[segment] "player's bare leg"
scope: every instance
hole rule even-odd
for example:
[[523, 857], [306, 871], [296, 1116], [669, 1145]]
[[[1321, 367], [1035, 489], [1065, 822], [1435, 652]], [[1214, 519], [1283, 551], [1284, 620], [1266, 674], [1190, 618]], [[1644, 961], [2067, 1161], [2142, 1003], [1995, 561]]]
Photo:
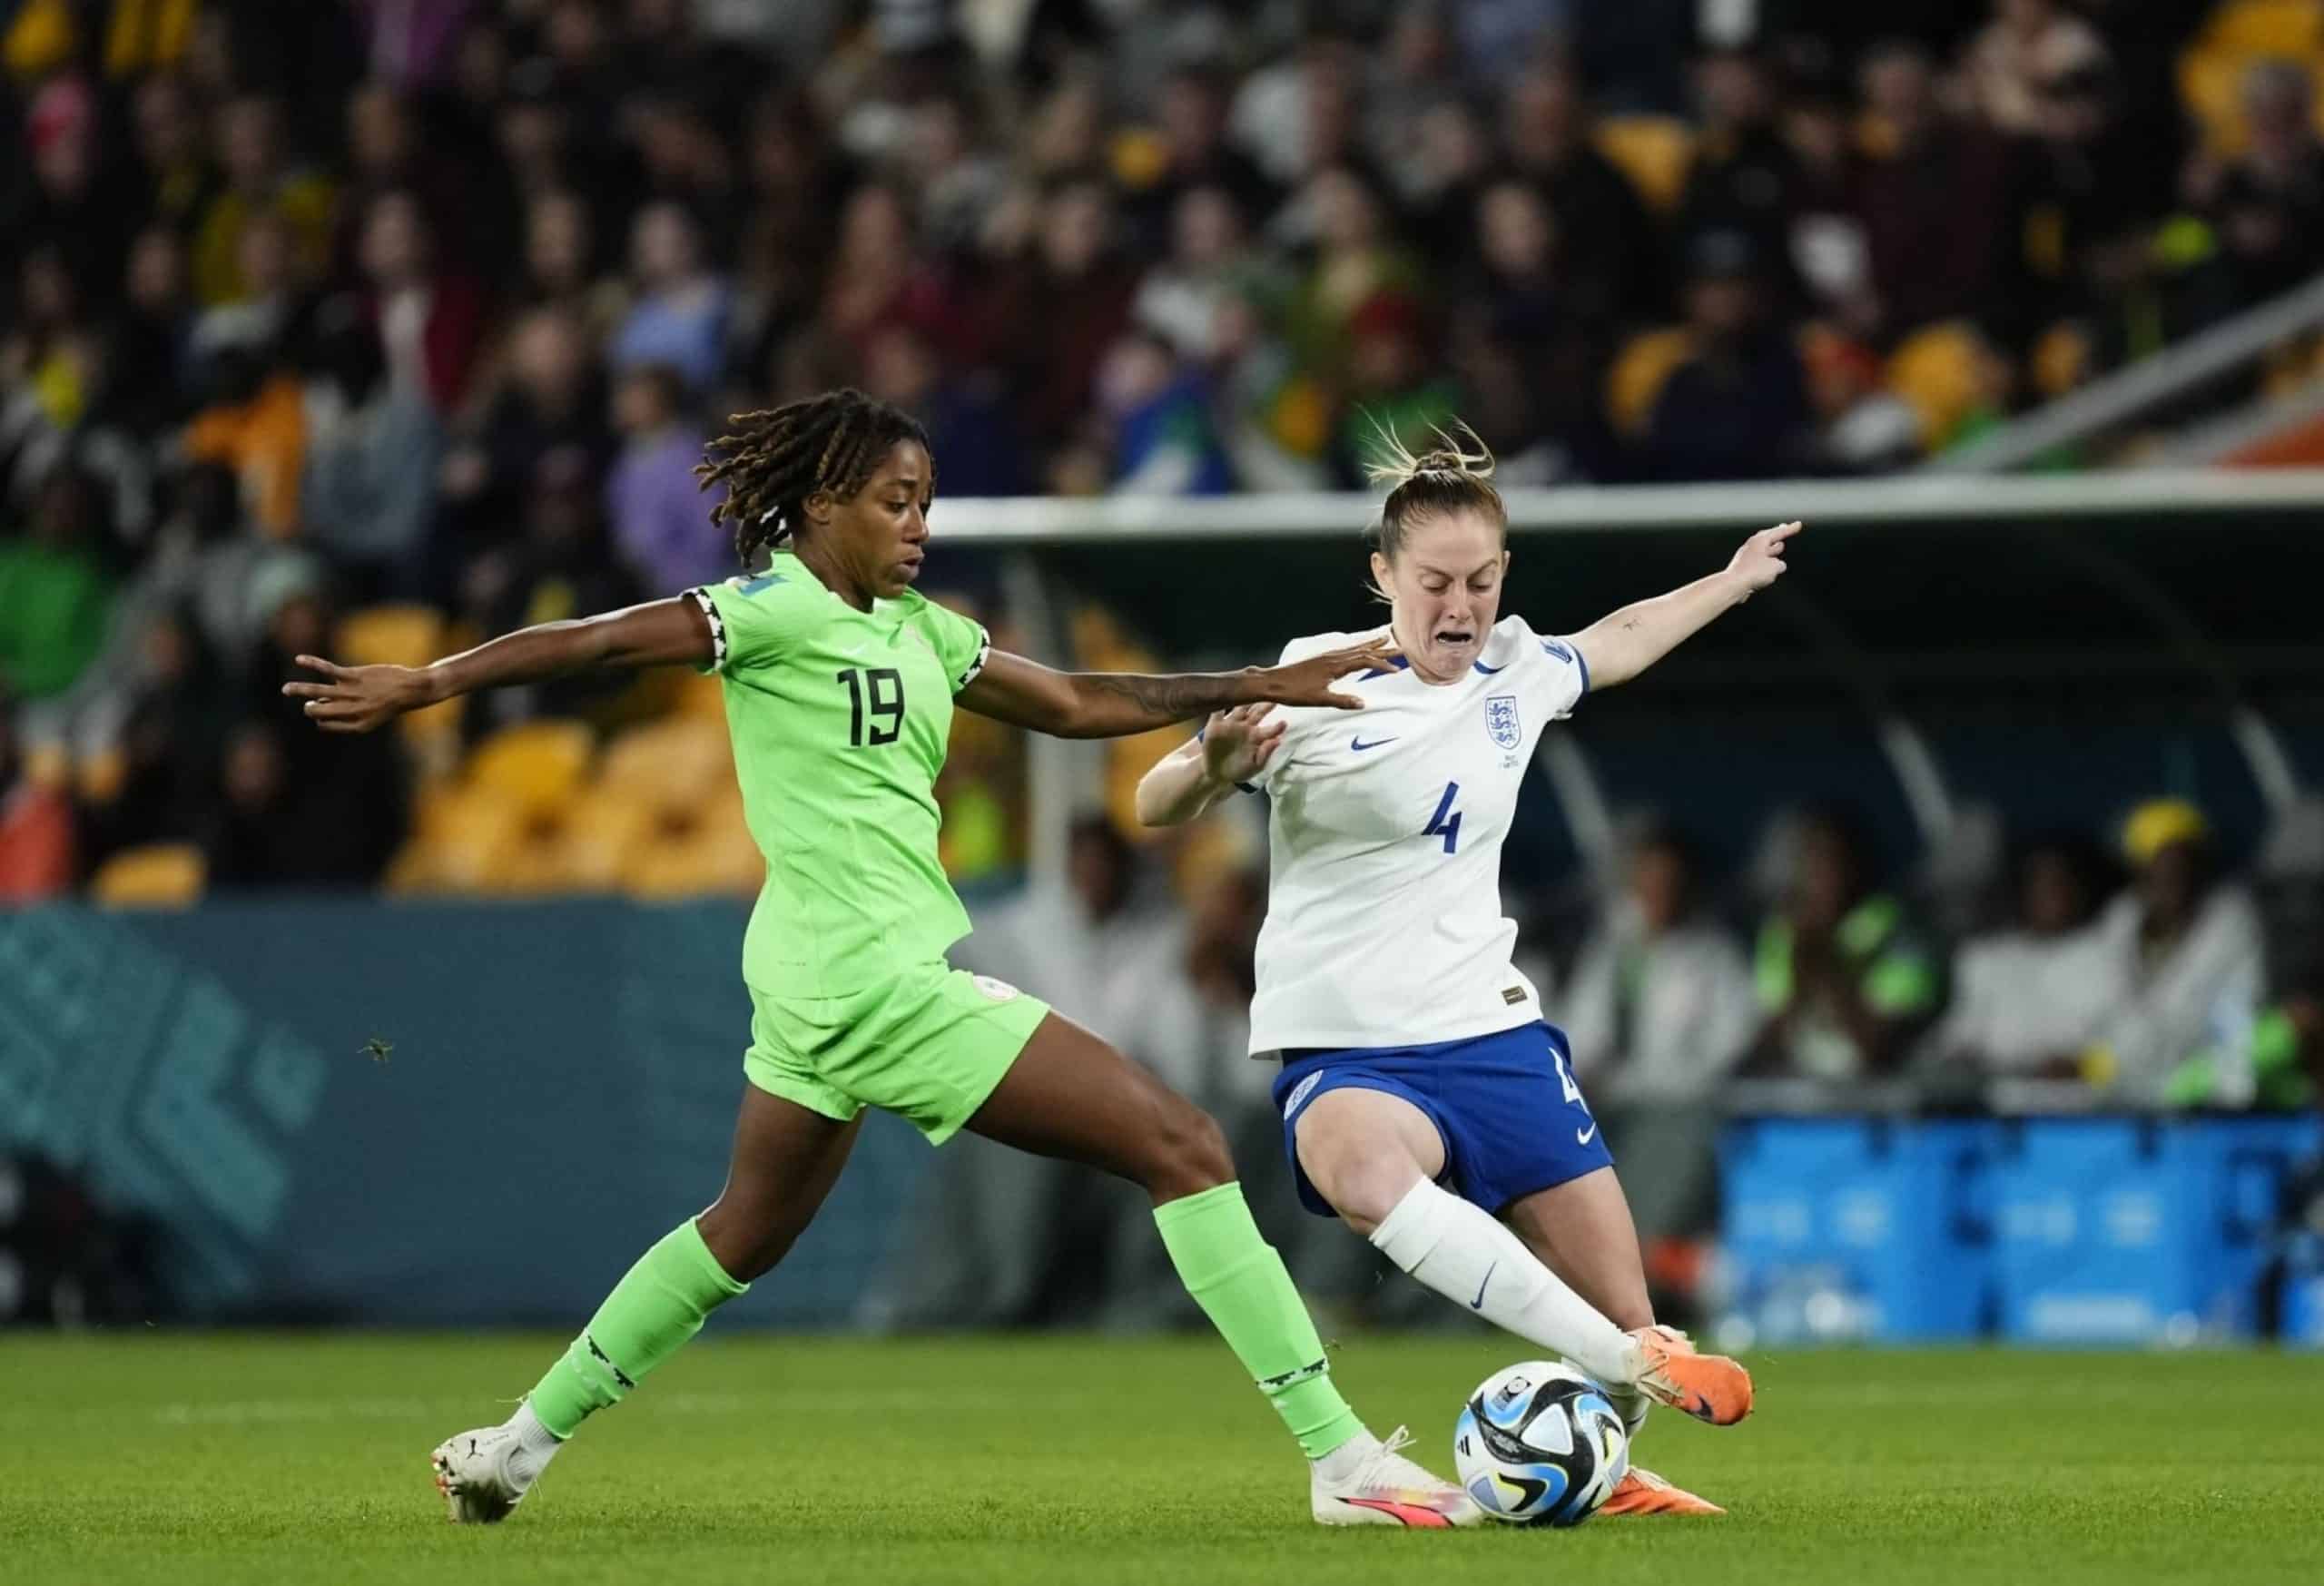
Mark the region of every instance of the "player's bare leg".
[[1443, 1174], [1447, 1159], [1443, 1139], [1432, 1119], [1403, 1098], [1384, 1091], [1352, 1087], [1330, 1090], [1313, 1100], [1298, 1118], [1295, 1131], [1300, 1165], [1309, 1180], [1353, 1230], [1369, 1238], [1416, 1183], [1434, 1180]]
[[1639, 1345], [1486, 1210], [1434, 1183], [1446, 1166], [1446, 1148], [1433, 1121], [1413, 1102], [1384, 1089], [1347, 1085], [1318, 1094], [1295, 1116], [1295, 1138], [1301, 1169], [1322, 1197], [1400, 1268], [1464, 1308], [1544, 1349], [1564, 1356], [1602, 1384], [1628, 1386], [1637, 1375]]
[[1157, 1223], [1183, 1282], [1281, 1415], [1311, 1462], [1311, 1512], [1320, 1523], [1443, 1527], [1475, 1523], [1482, 1514], [1463, 1492], [1403, 1456], [1409, 1437], [1401, 1427], [1383, 1443], [1366, 1430], [1333, 1385], [1320, 1339], [1277, 1254], [1251, 1222], [1221, 1130], [1209, 1116], [1093, 1034], [1051, 1013], [968, 1127], [1001, 1143], [1100, 1167], [1144, 1187], [1155, 1202]]
[[1625, 1196], [1613, 1170], [1602, 1168], [1523, 1197], [1503, 1209], [1502, 1217], [1540, 1258], [1615, 1325], [1627, 1332], [1651, 1325], [1654, 1321], [1634, 1226]]
[[746, 1083], [730, 1159], [729, 1174], [718, 1198], [694, 1220], [704, 1243], [721, 1266], [740, 1282], [752, 1282], [776, 1266], [809, 1226], [841, 1174], [859, 1132], [862, 1117], [842, 1124]]
[[1748, 1414], [1752, 1402], [1751, 1380], [1740, 1365], [1726, 1357], [1699, 1355], [1680, 1333], [1654, 1324], [1633, 1221], [1613, 1169], [1601, 1169], [1524, 1197], [1504, 1209], [1504, 1217], [1541, 1260], [1638, 1341], [1641, 1357], [1635, 1384], [1655, 1401], [1716, 1425], [1732, 1424]]
[[[454, 1522], [493, 1522], [504, 1519], [523, 1498], [585, 1414], [619, 1400], [641, 1375], [698, 1331], [704, 1314], [775, 1266], [809, 1225], [843, 1167], [861, 1120], [842, 1123], [746, 1084], [724, 1187], [713, 1206], [658, 1244], [633, 1267], [535, 1394], [504, 1423], [458, 1433], [433, 1451], [430, 1468]], [[567, 1404], [549, 1406], [547, 1421], [535, 1403], [545, 1388]]]
[[[1697, 1354], [1682, 1335], [1655, 1324], [1630, 1211], [1614, 1170], [1604, 1168], [1524, 1197], [1505, 1209], [1505, 1219], [1539, 1258], [1637, 1342], [1641, 1360], [1634, 1384], [1609, 1384], [1610, 1394], [1635, 1433], [1645, 1418], [1645, 1398], [1675, 1407], [1717, 1424], [1730, 1424], [1749, 1412], [1752, 1389], [1748, 1374], [1731, 1359]], [[1635, 1465], [1600, 1512], [1613, 1515], [1657, 1513], [1721, 1513], [1720, 1507], [1674, 1485], [1649, 1471]]]

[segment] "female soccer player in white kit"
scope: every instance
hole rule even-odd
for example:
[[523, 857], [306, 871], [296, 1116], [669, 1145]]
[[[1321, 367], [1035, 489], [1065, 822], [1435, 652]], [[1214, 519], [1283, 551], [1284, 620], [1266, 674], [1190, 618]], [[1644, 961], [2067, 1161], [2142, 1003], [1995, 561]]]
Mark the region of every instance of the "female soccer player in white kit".
[[[1213, 714], [1199, 735], [1153, 768], [1137, 790], [1138, 817], [1148, 826], [1186, 822], [1236, 786], [1271, 795], [1269, 911], [1259, 940], [1250, 1048], [1284, 1061], [1274, 1090], [1304, 1205], [1345, 1220], [1399, 1266], [1458, 1304], [1578, 1365], [1605, 1386], [1635, 1433], [1652, 1400], [1721, 1425], [1748, 1414], [1753, 1390], [1743, 1368], [1653, 1323], [1633, 1222], [1595, 1120], [1573, 1079], [1565, 1035], [1545, 1020], [1537, 990], [1511, 961], [1516, 930], [1499, 905], [1500, 852], [1539, 733], [1596, 689], [1625, 682], [1781, 575], [1793, 522], [1753, 535], [1722, 572], [1618, 611], [1569, 638], [1539, 635], [1521, 616], [1496, 617], [1506, 566], [1506, 515], [1485, 455], [1450, 445], [1374, 472], [1388, 484], [1371, 566], [1399, 659], [1354, 677], [1364, 713], [1253, 707]], [[1717, 1507], [1634, 1467], [1603, 1512], [1718, 1512]], [[1285, 662], [1354, 642], [1356, 635], [1324, 634], [1288, 644]]]

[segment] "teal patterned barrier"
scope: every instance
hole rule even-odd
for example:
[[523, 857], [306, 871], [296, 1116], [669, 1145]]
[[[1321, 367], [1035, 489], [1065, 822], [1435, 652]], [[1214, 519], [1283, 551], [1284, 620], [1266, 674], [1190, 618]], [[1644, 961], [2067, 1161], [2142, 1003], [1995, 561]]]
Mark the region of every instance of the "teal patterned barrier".
[[[84, 1177], [110, 1206], [154, 1217], [167, 1231], [169, 1287], [192, 1316], [445, 1325], [572, 1323], [589, 1309], [641, 1248], [714, 1197], [724, 1176], [749, 1017], [737, 970], [744, 908], [722, 902], [653, 908], [610, 901], [517, 904], [402, 905], [320, 900], [212, 903], [185, 913], [114, 914], [62, 906], [0, 915], [0, 1148], [40, 1153]], [[892, 1247], [905, 1199], [931, 1156], [910, 1128], [875, 1117], [821, 1218], [778, 1272], [734, 1308], [744, 1325], [842, 1325]]]

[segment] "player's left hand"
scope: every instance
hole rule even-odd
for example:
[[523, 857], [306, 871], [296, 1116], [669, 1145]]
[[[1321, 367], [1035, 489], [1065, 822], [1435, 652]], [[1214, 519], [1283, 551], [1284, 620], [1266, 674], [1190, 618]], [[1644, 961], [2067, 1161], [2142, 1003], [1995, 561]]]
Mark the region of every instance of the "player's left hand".
[[1215, 784], [1246, 783], [1265, 767], [1281, 744], [1288, 721], [1265, 704], [1239, 706], [1210, 715], [1200, 738], [1206, 773]]
[[281, 689], [286, 696], [304, 701], [303, 713], [325, 732], [367, 733], [408, 712], [431, 703], [426, 681], [419, 669], [387, 665], [347, 667], [317, 656], [298, 655], [298, 665], [324, 677], [327, 682], [288, 682]]
[[1327, 707], [1348, 710], [1364, 708], [1364, 701], [1358, 696], [1334, 692], [1332, 686], [1339, 678], [1392, 665], [1401, 652], [1390, 637], [1382, 636], [1284, 665], [1253, 669], [1256, 690], [1253, 703]]
[[1728, 570], [1742, 579], [1747, 596], [1772, 585], [1787, 569], [1785, 556], [1787, 541], [1802, 530], [1803, 524], [1796, 520], [1760, 531], [1746, 541], [1731, 560]]

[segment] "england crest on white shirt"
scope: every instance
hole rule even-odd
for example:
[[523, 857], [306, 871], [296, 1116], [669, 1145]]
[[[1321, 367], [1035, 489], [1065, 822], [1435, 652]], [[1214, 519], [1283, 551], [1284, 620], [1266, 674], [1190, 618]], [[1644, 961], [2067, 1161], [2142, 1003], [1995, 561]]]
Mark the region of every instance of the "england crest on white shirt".
[[1485, 703], [1487, 729], [1493, 742], [1503, 749], [1514, 749], [1521, 744], [1522, 736], [1517, 695], [1512, 694], [1497, 694], [1488, 698]]

